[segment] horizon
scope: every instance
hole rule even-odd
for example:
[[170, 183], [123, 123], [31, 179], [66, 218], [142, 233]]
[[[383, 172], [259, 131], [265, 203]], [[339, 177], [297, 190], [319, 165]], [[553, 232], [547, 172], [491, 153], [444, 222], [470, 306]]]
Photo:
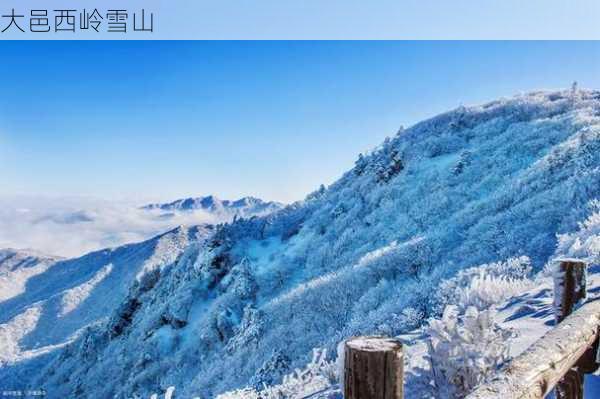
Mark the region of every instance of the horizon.
[[[600, 79], [592, 73], [600, 66], [600, 44], [589, 42], [499, 42], [482, 44], [475, 42], [260, 42], [187, 43], [97, 42], [23, 43], [3, 43], [7, 60], [0, 68], [11, 79], [4, 87], [5, 94], [0, 101], [0, 167], [4, 171], [0, 197], [67, 198], [79, 197], [136, 203], [173, 201], [182, 198], [212, 195], [229, 201], [248, 196], [287, 203], [302, 199], [321, 184], [330, 185], [351, 168], [358, 154], [374, 148], [398, 130], [462, 105], [476, 105], [525, 92], [568, 88], [574, 80], [584, 89], [600, 88]], [[45, 60], [47, 72], [35, 75], [38, 62]]]

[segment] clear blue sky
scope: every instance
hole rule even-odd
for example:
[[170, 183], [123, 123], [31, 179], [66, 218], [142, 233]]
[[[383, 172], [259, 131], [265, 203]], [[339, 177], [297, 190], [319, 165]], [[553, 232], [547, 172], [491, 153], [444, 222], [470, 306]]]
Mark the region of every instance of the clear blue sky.
[[600, 88], [600, 43], [590, 42], [0, 42], [2, 87], [0, 91], [0, 195], [89, 195], [103, 198], [172, 199], [188, 195], [215, 194], [226, 199], [249, 195], [285, 201], [299, 200], [322, 183], [329, 184], [351, 167], [358, 153], [376, 145], [402, 125], [406, 126], [462, 104], [473, 104], [536, 89], [567, 87], [576, 79], [582, 87]]

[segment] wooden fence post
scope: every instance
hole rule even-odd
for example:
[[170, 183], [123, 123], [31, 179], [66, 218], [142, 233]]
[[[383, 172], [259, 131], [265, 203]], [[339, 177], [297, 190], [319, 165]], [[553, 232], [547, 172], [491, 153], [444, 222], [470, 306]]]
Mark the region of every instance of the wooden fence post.
[[578, 303], [586, 297], [586, 263], [578, 260], [569, 259], [560, 261], [554, 280], [554, 300], [556, 324], [560, 323], [565, 318], [572, 313]]
[[[586, 296], [586, 263], [579, 260], [569, 259], [561, 260], [555, 275], [554, 282], [554, 301], [556, 324], [561, 322], [574, 311], [576, 307]], [[584, 373], [591, 367], [585, 359], [588, 354], [586, 353], [580, 362], [574, 367], [569, 370], [556, 386], [555, 393], [557, 399], [583, 399]]]
[[346, 340], [344, 359], [344, 399], [403, 399], [403, 355], [401, 342], [395, 339], [379, 337], [357, 337]]

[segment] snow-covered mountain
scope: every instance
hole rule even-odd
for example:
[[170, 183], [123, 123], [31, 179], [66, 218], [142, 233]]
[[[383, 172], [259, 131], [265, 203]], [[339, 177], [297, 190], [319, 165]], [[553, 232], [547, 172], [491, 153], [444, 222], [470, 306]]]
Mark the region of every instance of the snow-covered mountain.
[[149, 210], [159, 210], [165, 212], [185, 212], [204, 211], [225, 219], [233, 219], [234, 216], [241, 217], [264, 216], [283, 208], [285, 204], [271, 201], [264, 201], [258, 198], [248, 196], [237, 200], [223, 200], [211, 195], [209, 196], [181, 199], [168, 203], [156, 203], [143, 206], [142, 209]]
[[[58, 350], [81, 334], [87, 326], [104, 322], [125, 299], [130, 289], [148, 284], [148, 280], [175, 261], [190, 244], [202, 239], [210, 234], [212, 226], [188, 228], [181, 227], [144, 242], [90, 253], [82, 257], [68, 260], [38, 255], [30, 252], [7, 250], [0, 251], [0, 341], [0, 379], [4, 384], [13, 383], [19, 385], [20, 372], [27, 372], [28, 367], [37, 367], [48, 358], [56, 354]], [[20, 363], [19, 374], [11, 373], [11, 364]]]
[[[300, 202], [263, 217], [239, 220], [211, 229], [205, 228], [201, 239], [185, 240], [163, 252], [161, 267], [143, 267], [154, 252], [141, 244], [88, 255], [102, 260], [91, 262], [78, 260], [59, 262], [27, 283], [25, 293], [0, 303], [1, 328], [14, 353], [0, 369], [0, 379], [47, 389], [49, 397], [107, 398], [146, 397], [175, 385], [181, 398], [210, 397], [235, 388], [280, 383], [281, 376], [307, 363], [314, 348], [327, 348], [332, 354], [339, 341], [351, 335], [374, 333], [396, 335], [415, 330], [430, 316], [438, 316], [453, 286], [449, 282], [467, 268], [527, 257], [527, 270], [540, 271], [557, 252], [557, 234], [573, 233], [590, 214], [589, 203], [600, 195], [600, 92], [594, 91], [536, 92], [473, 107], [461, 107], [400, 132], [371, 153], [359, 156], [355, 166], [329, 187], [319, 189]], [[119, 279], [118, 290], [91, 289], [96, 299], [82, 301], [68, 290], [86, 291], [81, 285], [98, 287], [118, 270], [129, 277]], [[44, 357], [30, 351], [67, 341], [66, 334], [77, 332], [72, 342], [62, 348], [50, 348]], [[87, 306], [106, 306], [84, 319]], [[70, 315], [80, 314], [74, 327], [67, 327]], [[73, 275], [81, 276], [64, 285], [62, 278]], [[494, 270], [512, 270], [495, 265]], [[35, 333], [19, 333], [30, 328]]]
[[130, 201], [104, 200], [95, 198], [79, 197], [14, 196], [16, 197], [0, 197], [0, 247], [30, 248], [67, 257], [81, 256], [86, 253], [109, 247], [116, 247], [146, 240], [181, 225], [190, 226], [204, 224], [216, 224], [230, 222], [236, 217], [250, 218], [256, 216], [263, 216], [282, 208], [281, 204], [248, 197], [235, 201], [221, 201], [214, 197], [206, 197], [199, 199], [180, 200], [170, 204], [156, 204], [140, 208], [140, 204]]
[[[482, 265], [459, 272], [457, 276], [445, 281], [434, 295], [449, 304], [441, 316], [435, 316], [425, 325], [396, 337], [403, 341], [405, 360], [405, 397], [426, 399], [465, 398], [465, 392], [451, 392], [463, 382], [494, 373], [493, 361], [498, 358], [510, 359], [519, 355], [555, 326], [554, 287], [554, 268], [559, 264], [553, 260], [576, 258], [587, 262], [587, 302], [600, 300], [600, 201], [591, 201], [589, 216], [579, 224], [579, 228], [571, 233], [560, 236], [559, 245], [544, 269], [532, 276], [529, 272], [530, 260], [526, 257], [513, 258], [503, 262]], [[342, 399], [342, 388], [340, 380], [341, 359], [324, 356], [324, 350], [315, 350], [312, 359], [304, 368], [294, 370], [285, 376], [284, 382], [265, 387], [239, 389], [219, 395], [217, 399], [237, 399], [284, 398]], [[595, 376], [587, 375], [585, 379], [585, 397], [600, 397], [600, 372]], [[440, 351], [434, 349], [441, 339], [445, 341]], [[443, 373], [450, 373], [444, 380]], [[344, 348], [339, 344], [338, 351]]]

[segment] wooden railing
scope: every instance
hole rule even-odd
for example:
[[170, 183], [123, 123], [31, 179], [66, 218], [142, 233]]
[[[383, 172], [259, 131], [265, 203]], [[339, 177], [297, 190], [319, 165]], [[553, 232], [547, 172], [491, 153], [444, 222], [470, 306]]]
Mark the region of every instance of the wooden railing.
[[555, 388], [556, 399], [580, 399], [584, 397], [584, 375], [595, 371], [598, 367], [597, 360], [598, 343], [600, 327], [600, 301], [591, 302], [574, 311], [586, 297], [586, 263], [576, 260], [566, 259], [560, 262], [555, 278], [554, 297], [555, 314], [557, 326], [551, 330], [520, 355], [507, 364], [489, 383], [482, 386], [467, 397], [468, 399], [511, 398], [519, 399], [532, 398], [543, 398]]
[[557, 399], [567, 399], [583, 398], [583, 381], [584, 367], [589, 367], [589, 360], [595, 361], [594, 357], [585, 356], [598, 340], [598, 327], [600, 323], [600, 301], [595, 301], [585, 305], [562, 321], [557, 327], [551, 330], [519, 356], [514, 359], [497, 375], [489, 383], [482, 386], [466, 398], [471, 399], [512, 398], [516, 399], [535, 398], [544, 398], [556, 385], [556, 393]]
[[[554, 298], [555, 314], [557, 325], [520, 355], [513, 359], [488, 382], [469, 394], [466, 399], [542, 399], [555, 389], [557, 399], [583, 399], [584, 375], [597, 371], [600, 354], [598, 350], [600, 326], [600, 299], [580, 306], [586, 296], [586, 263], [576, 260], [566, 259], [561, 261], [555, 276]], [[345, 348], [344, 399], [403, 399], [403, 360], [402, 345], [398, 340], [378, 337], [360, 337], [347, 340]]]

